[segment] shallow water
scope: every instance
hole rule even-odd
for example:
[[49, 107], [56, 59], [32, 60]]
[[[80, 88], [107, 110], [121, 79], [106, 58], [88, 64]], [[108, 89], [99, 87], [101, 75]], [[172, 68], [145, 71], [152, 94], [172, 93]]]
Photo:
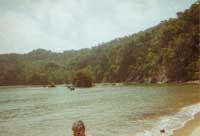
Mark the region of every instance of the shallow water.
[[18, 135], [23, 136], [72, 136], [71, 127], [73, 122], [80, 119], [84, 121], [86, 125], [87, 133], [93, 136], [124, 136], [147, 135], [155, 135], [163, 128], [170, 130], [176, 127], [181, 127], [182, 122], [189, 120], [196, 112], [200, 111], [200, 89], [199, 85], [136, 85], [122, 86], [98, 85], [92, 88], [76, 89], [74, 92], [70, 91], [64, 86], [59, 86], [55, 88], [29, 87], [0, 87], [0, 136], [14, 136]]

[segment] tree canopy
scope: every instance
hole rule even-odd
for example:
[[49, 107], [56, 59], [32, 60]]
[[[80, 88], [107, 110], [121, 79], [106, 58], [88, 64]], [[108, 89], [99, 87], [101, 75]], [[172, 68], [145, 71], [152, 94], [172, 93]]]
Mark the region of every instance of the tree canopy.
[[92, 87], [93, 83], [93, 78], [92, 71], [90, 69], [86, 68], [79, 70], [75, 73], [75, 75], [73, 79], [73, 84], [78, 87]]

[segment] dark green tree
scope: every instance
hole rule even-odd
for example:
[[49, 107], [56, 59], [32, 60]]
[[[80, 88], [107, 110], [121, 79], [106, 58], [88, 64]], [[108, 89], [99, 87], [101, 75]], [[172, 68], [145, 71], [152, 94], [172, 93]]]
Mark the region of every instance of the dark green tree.
[[91, 70], [88, 68], [84, 68], [86, 69], [82, 69], [78, 71], [77, 72], [74, 77], [73, 82], [74, 85], [78, 87], [92, 87], [93, 83], [93, 78]]

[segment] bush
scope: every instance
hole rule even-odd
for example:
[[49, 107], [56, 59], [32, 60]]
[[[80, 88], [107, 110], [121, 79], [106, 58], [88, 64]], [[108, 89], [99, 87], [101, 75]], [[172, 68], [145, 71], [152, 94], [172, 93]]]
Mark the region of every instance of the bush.
[[93, 78], [91, 70], [90, 70], [87, 68], [80, 70], [77, 72], [76, 73], [73, 80], [73, 85], [77, 87], [92, 87], [93, 83]]

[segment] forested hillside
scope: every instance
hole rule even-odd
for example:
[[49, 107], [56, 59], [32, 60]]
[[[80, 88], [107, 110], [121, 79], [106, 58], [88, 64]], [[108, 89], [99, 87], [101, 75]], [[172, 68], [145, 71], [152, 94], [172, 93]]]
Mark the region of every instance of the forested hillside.
[[162, 22], [158, 25], [141, 32], [126, 37], [118, 38], [107, 43], [104, 43], [90, 49], [64, 51], [63, 53], [56, 53], [42, 49], [38, 49], [26, 54], [4, 54], [0, 55], [0, 85], [20, 85], [31, 84], [35, 85], [40, 84], [47, 84], [50, 82], [58, 83], [71, 82], [76, 71], [83, 69], [87, 69], [91, 72], [95, 82], [152, 82], [150, 83], [159, 82], [182, 82], [190, 80], [197, 80], [200, 76], [200, 45], [199, 41], [200, 21], [200, 4], [199, 1], [192, 5], [190, 9], [177, 13], [177, 18], [167, 20]]

